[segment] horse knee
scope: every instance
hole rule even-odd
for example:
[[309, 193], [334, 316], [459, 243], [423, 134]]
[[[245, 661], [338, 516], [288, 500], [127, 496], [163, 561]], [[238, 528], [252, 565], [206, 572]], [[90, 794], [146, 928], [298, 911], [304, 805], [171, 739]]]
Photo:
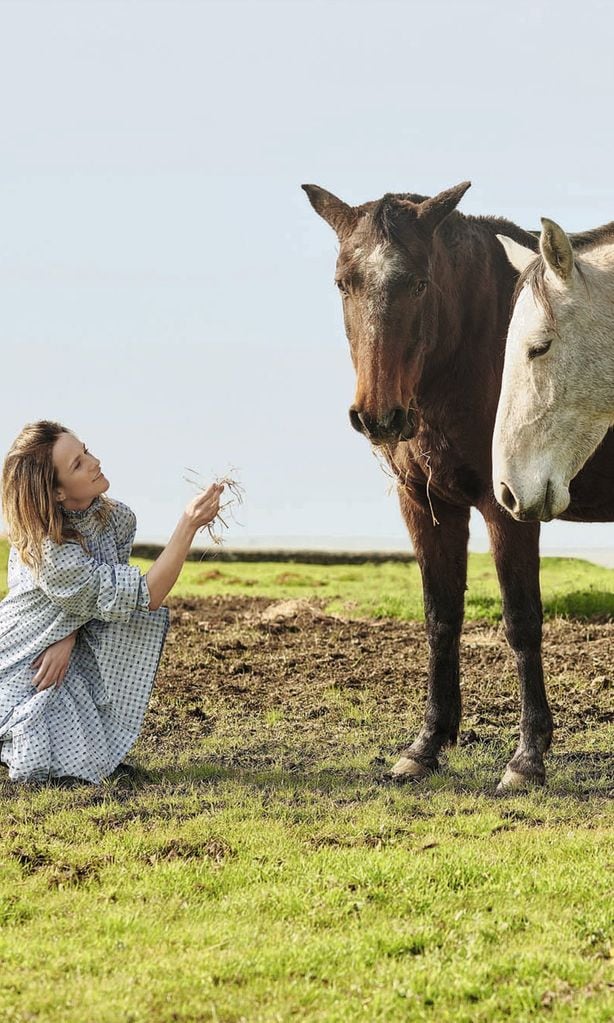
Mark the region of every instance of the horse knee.
[[540, 610], [539, 614], [532, 612], [522, 614], [504, 615], [504, 623], [506, 638], [511, 648], [515, 650], [524, 649], [540, 650], [542, 635], [542, 615]]

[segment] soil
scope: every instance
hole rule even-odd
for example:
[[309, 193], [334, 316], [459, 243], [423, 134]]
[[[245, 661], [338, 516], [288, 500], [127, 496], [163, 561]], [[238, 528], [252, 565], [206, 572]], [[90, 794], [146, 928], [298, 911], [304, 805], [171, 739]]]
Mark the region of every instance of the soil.
[[[207, 757], [216, 762], [261, 769], [272, 765], [302, 769], [334, 760], [351, 745], [377, 751], [371, 763], [383, 762], [415, 734], [423, 713], [427, 659], [424, 623], [389, 620], [351, 620], [326, 614], [317, 601], [272, 601], [267, 598], [227, 596], [171, 601], [172, 625], [141, 740], [144, 745], [186, 750], [207, 737]], [[614, 622], [559, 620], [545, 623], [543, 651], [548, 693], [555, 721], [557, 750], [578, 749], [579, 738], [614, 721]], [[461, 744], [509, 739], [510, 749], [517, 734], [520, 711], [516, 670], [501, 626], [469, 621], [462, 630], [461, 661], [464, 716]]]

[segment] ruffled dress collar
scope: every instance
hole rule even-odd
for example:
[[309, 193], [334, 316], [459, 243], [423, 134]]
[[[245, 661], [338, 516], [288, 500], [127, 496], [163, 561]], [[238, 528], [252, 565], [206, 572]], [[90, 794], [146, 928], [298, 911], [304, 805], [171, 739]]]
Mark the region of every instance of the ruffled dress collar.
[[100, 496], [95, 498], [88, 508], [81, 510], [68, 510], [62, 507], [63, 514], [70, 524], [81, 532], [92, 532], [97, 530], [101, 527], [100, 514], [103, 502]]

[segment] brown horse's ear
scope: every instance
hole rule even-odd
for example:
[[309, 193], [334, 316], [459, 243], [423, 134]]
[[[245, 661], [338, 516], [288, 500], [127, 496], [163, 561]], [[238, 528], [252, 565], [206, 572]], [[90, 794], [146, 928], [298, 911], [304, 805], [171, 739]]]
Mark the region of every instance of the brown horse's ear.
[[455, 209], [460, 200], [471, 185], [470, 181], [465, 181], [430, 198], [423, 201], [418, 207], [418, 219], [423, 224], [427, 224], [433, 230]]
[[313, 208], [333, 229], [340, 237], [353, 229], [356, 223], [357, 217], [356, 210], [331, 193], [316, 185], [303, 183], [302, 188], [306, 193]]
[[563, 229], [556, 223], [546, 218], [541, 218], [542, 228], [540, 239], [540, 251], [548, 266], [562, 281], [566, 282], [572, 274], [574, 263], [574, 257], [570, 241]]

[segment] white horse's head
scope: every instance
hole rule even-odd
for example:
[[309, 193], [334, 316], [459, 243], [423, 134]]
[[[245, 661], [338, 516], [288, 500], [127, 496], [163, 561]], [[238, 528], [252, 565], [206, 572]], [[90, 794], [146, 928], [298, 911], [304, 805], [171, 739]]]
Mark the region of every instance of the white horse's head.
[[582, 249], [582, 259], [575, 258], [569, 238], [556, 223], [543, 218], [539, 256], [510, 239], [498, 235], [511, 263], [521, 272], [514, 309], [508, 332], [502, 386], [493, 439], [493, 488], [498, 501], [517, 519], [540, 519], [547, 521], [564, 513], [570, 501], [569, 483], [597, 448], [614, 419], [614, 246], [611, 239], [604, 245]]

